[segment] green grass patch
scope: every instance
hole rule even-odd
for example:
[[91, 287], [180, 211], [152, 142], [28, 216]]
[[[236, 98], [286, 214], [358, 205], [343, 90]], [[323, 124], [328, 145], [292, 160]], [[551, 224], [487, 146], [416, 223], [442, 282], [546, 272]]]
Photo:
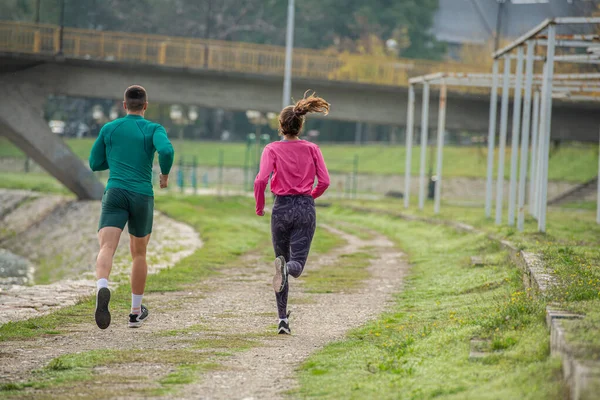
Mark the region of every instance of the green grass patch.
[[352, 224], [344, 223], [331, 218], [327, 218], [327, 212], [323, 217], [326, 223], [339, 230], [348, 234], [358, 237], [359, 239], [367, 241], [375, 238], [374, 232], [366, 230], [362, 227], [357, 226]]
[[559, 206], [564, 209], [570, 209], [587, 210], [596, 211], [597, 209], [597, 202], [593, 201], [578, 201], [569, 203], [563, 204]]
[[313, 256], [317, 256], [325, 254], [330, 252], [335, 248], [340, 247], [345, 244], [345, 241], [339, 236], [321, 227], [317, 226], [311, 247], [311, 253]]
[[[330, 171], [346, 173], [351, 173], [354, 167], [354, 156], [359, 156], [359, 173], [389, 175], [404, 174], [405, 166], [405, 147], [385, 144], [356, 146], [344, 144], [321, 144], [321, 148]], [[577, 182], [584, 182], [597, 175], [598, 155], [597, 145], [577, 145], [575, 146], [562, 146], [552, 151], [549, 163], [549, 179]], [[231, 143], [187, 140], [182, 142], [174, 140], [177, 157], [183, 156], [189, 160], [196, 155], [200, 165], [218, 167], [220, 150], [224, 151], [224, 166], [243, 168], [246, 149], [245, 143]], [[487, 153], [486, 147], [470, 147], [444, 146], [444, 177], [467, 177], [484, 178], [486, 173]], [[66, 142], [78, 157], [87, 161], [94, 139], [84, 138], [82, 139], [66, 139]], [[0, 157], [24, 157], [22, 152], [5, 139], [0, 138]], [[418, 175], [419, 167], [419, 157], [413, 157], [411, 171], [413, 175]], [[508, 157], [511, 149], [506, 149]], [[508, 168], [505, 176], [509, 178]]]
[[189, 335], [199, 333], [203, 333], [210, 332], [213, 330], [206, 325], [202, 324], [198, 324], [187, 327], [187, 328], [162, 331], [157, 335], [162, 336], [170, 336], [175, 337]]
[[0, 187], [8, 189], [28, 190], [69, 195], [70, 191], [54, 178], [48, 174], [38, 173], [24, 173], [0, 172]]
[[193, 383], [198, 380], [198, 376], [202, 373], [205, 372], [218, 370], [223, 368], [219, 363], [206, 362], [195, 365], [179, 365], [175, 371], [160, 379], [159, 382], [163, 388], [153, 391], [153, 395], [159, 396], [163, 396], [177, 389], [177, 386]]
[[[174, 389], [178, 385], [192, 382], [197, 379], [199, 372], [217, 368], [210, 360], [212, 353], [203, 353], [182, 349], [157, 350], [146, 348], [142, 351], [138, 350], [96, 350], [67, 354], [53, 359], [44, 367], [34, 372], [33, 379], [28, 382], [16, 384], [8, 384], [1, 387], [2, 391], [10, 393], [31, 388], [39, 390], [45, 389], [55, 390], [59, 387], [70, 388], [74, 385], [81, 386], [86, 386], [99, 397], [105, 388], [99, 384], [102, 379], [108, 377], [99, 375], [94, 369], [98, 367], [122, 364], [130, 364], [137, 365], [147, 363], [152, 364], [175, 365], [177, 369], [160, 380], [160, 386], [154, 390], [163, 394]], [[135, 369], [131, 369], [132, 375], [125, 377], [110, 377], [110, 383], [129, 383], [148, 380], [145, 376], [135, 376]], [[144, 393], [146, 389], [144, 384], [140, 389]], [[132, 390], [130, 387], [127, 395], [131, 395]], [[112, 389], [113, 395], [119, 394]]]
[[312, 293], [335, 293], [352, 291], [361, 286], [364, 281], [369, 278], [369, 274], [367, 270], [373, 255], [364, 251], [354, 253], [344, 254], [334, 263], [330, 265], [326, 265], [316, 270], [307, 270], [302, 276], [302, 281], [307, 292]]
[[571, 346], [577, 357], [582, 360], [590, 360], [597, 361], [600, 357], [600, 331], [598, 328], [600, 325], [600, 299], [574, 303], [570, 303], [568, 308], [575, 312], [584, 315], [584, 319], [562, 320], [561, 323], [566, 332], [566, 338]]
[[[520, 273], [505, 261], [474, 268], [465, 261], [472, 255], [485, 255], [503, 259], [507, 256], [492, 242], [480, 235], [458, 233], [451, 228], [392, 219], [384, 215], [366, 215], [335, 208], [329, 211], [337, 218], [377, 230], [388, 236], [409, 254], [412, 268], [404, 288], [392, 309], [377, 320], [353, 331], [345, 340], [328, 346], [308, 359], [299, 370], [301, 387], [294, 395], [304, 398], [428, 398], [439, 397], [455, 399], [472, 398], [559, 398], [565, 393], [560, 378], [560, 362], [549, 357], [549, 339], [544, 323], [544, 304], [523, 288]], [[481, 339], [485, 344], [486, 356], [479, 358], [469, 357], [472, 339]]]
[[221, 335], [217, 337], [209, 338], [204, 338], [194, 341], [193, 348], [202, 349], [214, 349], [234, 351], [243, 351], [261, 345], [258, 341], [252, 339], [254, 335], [243, 335]]
[[434, 215], [429, 203], [424, 211], [419, 211], [413, 208], [405, 210], [401, 202], [389, 198], [385, 202], [373, 201], [345, 202], [347, 204], [378, 209], [386, 213], [400, 213], [409, 215], [422, 216], [439, 220], [464, 222], [504, 239], [508, 239], [520, 249], [541, 254], [548, 269], [557, 279], [557, 285], [551, 289], [551, 300], [557, 302], [567, 302], [600, 299], [600, 227], [595, 220], [595, 211], [564, 208], [549, 208], [547, 220], [547, 233], [538, 233], [536, 220], [528, 216], [525, 221], [525, 230], [519, 233], [515, 228], [504, 225], [498, 226], [484, 216], [483, 207], [471, 207], [443, 204], [439, 215]]
[[470, 206], [466, 205], [462, 206], [444, 202], [441, 206], [440, 214], [435, 215], [433, 209], [433, 203], [428, 201], [423, 211], [418, 210], [414, 200], [410, 209], [405, 209], [402, 200], [387, 198], [381, 201], [343, 201], [339, 203], [346, 206], [364, 207], [391, 214], [395, 213], [425, 217], [440, 220], [463, 222], [504, 238], [508, 238], [517, 245], [532, 251], [537, 251], [548, 245], [587, 246], [600, 246], [600, 225], [595, 223], [595, 211], [552, 207], [548, 208], [546, 235], [538, 232], [537, 221], [528, 215], [525, 219], [524, 232], [518, 232], [515, 227], [510, 227], [506, 224], [507, 210], [503, 214], [503, 225], [497, 226], [492, 219], [485, 218], [483, 205]]

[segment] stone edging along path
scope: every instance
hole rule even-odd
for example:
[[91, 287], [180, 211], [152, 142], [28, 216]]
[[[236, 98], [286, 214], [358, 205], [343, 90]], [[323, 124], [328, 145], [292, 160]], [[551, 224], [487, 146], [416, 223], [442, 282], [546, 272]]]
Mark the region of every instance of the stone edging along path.
[[[561, 309], [555, 305], [548, 305], [546, 311], [546, 324], [550, 332], [551, 355], [561, 355], [562, 362], [563, 378], [569, 388], [569, 399], [576, 400], [597, 398], [593, 391], [600, 383], [600, 362], [583, 361], [577, 358], [573, 345], [567, 341], [562, 321], [566, 319], [577, 319], [585, 317]], [[511, 242], [485, 232], [467, 224], [453, 221], [416, 216], [382, 210], [357, 207], [350, 207], [353, 211], [384, 214], [411, 221], [418, 221], [432, 224], [448, 226], [460, 231], [485, 235], [492, 240], [499, 242], [508, 251], [512, 262], [522, 271], [524, 285], [534, 289], [542, 296], [546, 295], [550, 287], [554, 282], [554, 277], [548, 273], [541, 256], [537, 254], [521, 250]]]

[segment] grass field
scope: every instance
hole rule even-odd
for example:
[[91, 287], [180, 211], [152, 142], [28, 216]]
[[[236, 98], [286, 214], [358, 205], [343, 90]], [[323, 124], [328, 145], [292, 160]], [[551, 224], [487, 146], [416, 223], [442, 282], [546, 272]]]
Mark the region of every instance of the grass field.
[[[354, 160], [358, 155], [358, 169], [359, 173], [388, 175], [395, 174], [403, 174], [405, 170], [405, 150], [404, 146], [374, 145], [362, 146], [323, 144], [321, 148], [329, 169], [336, 172], [353, 172]], [[564, 146], [553, 152], [549, 163], [549, 179], [574, 182], [584, 182], [597, 176], [598, 152], [597, 146]], [[219, 166], [219, 152], [223, 151], [224, 165], [228, 167], [244, 167], [246, 147], [243, 143], [204, 142], [194, 141], [174, 142], [178, 162], [181, 155], [190, 163], [195, 155], [200, 165]], [[484, 178], [486, 173], [487, 149], [480, 147], [460, 147], [446, 146], [444, 153], [444, 177], [465, 177]], [[68, 139], [67, 143], [80, 158], [84, 159], [88, 158], [93, 139]], [[0, 157], [23, 157], [23, 153], [5, 139], [0, 138]], [[419, 149], [414, 148], [411, 172], [416, 176], [419, 171]], [[510, 169], [507, 164], [505, 176], [509, 177]], [[256, 148], [252, 148], [250, 154], [254, 157]]]
[[[387, 199], [383, 201], [343, 201], [319, 210], [321, 221], [340, 224], [339, 228], [351, 232], [375, 230], [389, 237], [407, 254], [412, 266], [404, 288], [386, 314], [353, 332], [346, 338], [312, 355], [298, 370], [301, 387], [291, 395], [303, 398], [520, 398], [529, 399], [562, 398], [565, 392], [560, 377], [560, 362], [549, 356], [548, 334], [543, 322], [545, 302], [523, 289], [520, 273], [506, 261], [506, 253], [483, 235], [459, 233], [448, 227], [393, 218], [390, 214], [405, 212], [400, 201]], [[550, 209], [547, 234], [537, 234], [535, 221], [528, 218], [524, 234], [506, 226], [498, 227], [484, 218], [482, 208], [460, 207], [444, 204], [439, 219], [465, 222], [514, 242], [521, 248], [541, 253], [560, 284], [547, 300], [559, 302], [569, 309], [587, 314], [585, 320], [565, 322], [567, 333], [583, 356], [596, 358], [600, 353], [600, 232], [593, 209]], [[247, 252], [257, 251], [269, 258], [268, 224], [252, 215], [252, 200], [247, 198], [188, 197], [172, 195], [156, 197], [158, 209], [195, 227], [204, 239], [205, 246], [176, 266], [149, 277], [148, 292], [164, 292], [185, 289], [202, 281]], [[90, 351], [71, 358], [60, 358], [47, 366], [34, 385], [60, 384], [71, 379], [90, 380], [90, 370], [100, 365], [131, 361], [130, 355], [122, 352], [98, 355]], [[87, 299], [80, 304], [34, 320], [6, 324], [0, 327], [0, 341], [57, 333], [73, 319], [89, 318], [93, 308], [93, 300]], [[175, 372], [161, 384], [167, 391], [172, 384], [191, 382], [201, 371], [216, 368], [204, 358], [192, 359], [192, 352], [177, 352], [172, 354], [150, 353], [145, 361], [152, 361], [152, 357], [170, 357]], [[306, 284], [315, 293], [332, 292], [349, 283], [333, 270], [314, 275]], [[325, 253], [342, 243], [337, 238], [319, 229], [313, 248], [315, 253]], [[363, 280], [368, 254], [360, 253], [345, 262], [352, 266], [353, 285]], [[124, 282], [115, 292], [115, 308], [122, 313], [127, 312], [129, 288]], [[252, 345], [252, 339], [231, 338], [232, 347], [242, 349]], [[469, 265], [469, 256], [482, 255], [487, 265], [476, 268]], [[378, 209], [386, 213], [354, 212], [351, 205]], [[426, 211], [420, 212], [413, 208], [408, 213], [432, 217], [432, 205], [428, 202]], [[36, 178], [20, 182], [21, 189], [41, 184]], [[18, 393], [21, 388], [4, 388], [7, 392]], [[198, 346], [215, 347], [216, 343], [199, 343]], [[16, 173], [12, 184], [20, 183]]]
[[[291, 395], [303, 398], [391, 399], [440, 398], [450, 399], [501, 398], [537, 399], [561, 398], [564, 392], [560, 379], [560, 362], [549, 355], [549, 338], [544, 323], [544, 305], [523, 289], [520, 274], [506, 262], [506, 255], [497, 244], [480, 235], [458, 233], [452, 228], [394, 219], [385, 216], [354, 213], [342, 208], [334, 208], [322, 212], [341, 220], [379, 231], [393, 239], [408, 255], [412, 266], [405, 288], [389, 311], [373, 322], [352, 332], [346, 339], [330, 345], [310, 357], [299, 370], [301, 388]], [[469, 255], [486, 255], [489, 264], [475, 269], [469, 265]]]
[[0, 187], [8, 189], [30, 190], [51, 193], [55, 193], [69, 195], [70, 191], [53, 177], [48, 174], [42, 173], [24, 173], [0, 172]]
[[408, 210], [404, 209], [400, 201], [388, 199], [384, 202], [364, 201], [344, 202], [345, 206], [357, 206], [378, 209], [388, 213], [401, 213], [437, 219], [464, 222], [502, 238], [507, 239], [522, 249], [540, 254], [547, 266], [556, 279], [556, 285], [551, 288], [548, 300], [561, 304], [563, 308], [586, 315], [582, 321], [565, 321], [565, 328], [584, 358], [594, 358], [600, 354], [600, 294], [600, 226], [595, 222], [596, 210], [590, 203], [584, 203], [582, 208], [549, 208], [547, 222], [547, 234], [537, 233], [537, 222], [531, 217], [527, 217], [524, 232], [519, 232], [505, 224], [497, 227], [492, 220], [484, 218], [482, 207], [461, 207], [443, 204], [440, 215], [434, 216], [431, 204], [427, 204], [426, 209], [421, 212], [414, 207]]

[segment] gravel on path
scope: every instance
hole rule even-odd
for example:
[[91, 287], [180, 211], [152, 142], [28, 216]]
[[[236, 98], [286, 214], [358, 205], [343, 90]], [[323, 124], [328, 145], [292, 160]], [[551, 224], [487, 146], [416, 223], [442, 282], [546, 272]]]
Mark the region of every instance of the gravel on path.
[[[184, 292], [151, 293], [145, 300], [151, 311], [152, 319], [140, 329], [127, 329], [125, 315], [113, 315], [113, 324], [105, 331], [98, 331], [91, 316], [89, 322], [74, 321], [65, 334], [28, 340], [3, 342], [0, 354], [0, 382], [24, 381], [32, 377], [31, 371], [42, 367], [54, 358], [62, 355], [98, 349], [145, 351], [187, 349], [194, 340], [237, 336], [259, 342], [258, 346], [212, 360], [224, 366], [218, 370], [204, 372], [199, 382], [187, 385], [164, 398], [215, 399], [275, 399], [284, 397], [288, 390], [296, 388], [295, 369], [311, 354], [331, 342], [342, 339], [347, 332], [376, 317], [393, 301], [393, 294], [400, 290], [408, 265], [403, 254], [386, 238], [373, 233], [373, 239], [364, 240], [335, 228], [320, 226], [342, 237], [347, 243], [323, 256], [309, 259], [306, 273], [341, 262], [340, 256], [358, 252], [372, 252], [373, 258], [368, 269], [370, 276], [360, 288], [342, 293], [309, 293], [303, 288], [303, 279], [292, 280], [290, 292], [292, 336], [276, 335], [274, 327], [277, 321], [275, 297], [270, 283], [273, 271], [272, 264], [263, 262], [259, 254], [251, 253], [219, 274]], [[99, 368], [93, 371], [98, 374], [117, 374], [147, 376], [147, 387], [156, 387], [159, 379], [174, 371], [173, 365], [157, 363], [136, 363]], [[25, 392], [24, 394], [57, 397], [68, 395], [74, 389], [66, 386]], [[183, 330], [200, 325], [207, 329], [191, 330], [175, 336], [163, 334], [174, 329]], [[116, 384], [120, 393], [127, 393], [127, 385]], [[93, 390], [93, 383], [88, 382], [84, 390]]]

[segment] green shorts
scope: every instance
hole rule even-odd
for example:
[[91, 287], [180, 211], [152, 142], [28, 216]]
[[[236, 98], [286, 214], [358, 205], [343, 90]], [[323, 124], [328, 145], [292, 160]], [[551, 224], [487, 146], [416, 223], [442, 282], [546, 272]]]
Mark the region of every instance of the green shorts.
[[128, 222], [128, 229], [130, 234], [136, 237], [144, 237], [152, 232], [154, 203], [154, 197], [141, 194], [118, 188], [107, 189], [103, 196], [102, 203], [102, 208], [98, 230], [107, 227], [115, 227], [123, 229]]

